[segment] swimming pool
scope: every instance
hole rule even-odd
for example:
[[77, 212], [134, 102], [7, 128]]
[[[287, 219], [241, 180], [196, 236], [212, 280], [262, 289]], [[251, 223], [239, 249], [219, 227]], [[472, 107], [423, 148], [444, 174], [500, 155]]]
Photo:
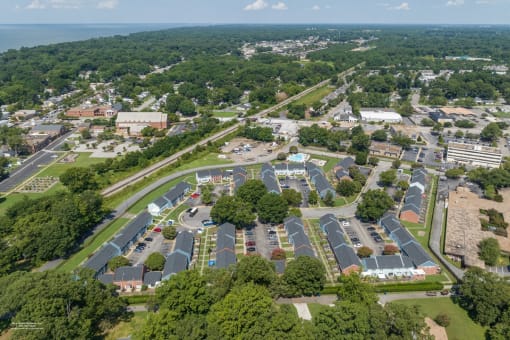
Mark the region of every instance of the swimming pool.
[[301, 162], [301, 163], [306, 161], [309, 159], [309, 155], [308, 154], [298, 153], [297, 154], [293, 154], [288, 156], [287, 159], [288, 161], [293, 162]]

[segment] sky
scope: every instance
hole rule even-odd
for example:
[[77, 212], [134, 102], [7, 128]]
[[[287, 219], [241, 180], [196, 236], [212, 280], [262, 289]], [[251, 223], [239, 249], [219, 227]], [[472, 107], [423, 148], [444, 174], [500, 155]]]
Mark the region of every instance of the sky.
[[510, 24], [510, 0], [348, 0], [0, 0], [0, 24], [71, 23], [202, 23], [209, 24], [232, 23], [324, 23], [347, 24], [351, 23], [398, 24]]

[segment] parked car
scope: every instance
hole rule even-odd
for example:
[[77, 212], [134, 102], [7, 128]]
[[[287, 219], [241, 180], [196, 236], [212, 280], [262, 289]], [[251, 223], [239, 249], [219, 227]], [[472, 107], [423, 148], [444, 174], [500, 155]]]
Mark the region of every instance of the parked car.
[[142, 249], [137, 248], [133, 251], [137, 253], [141, 253], [142, 251]]
[[161, 228], [159, 227], [157, 227], [151, 230], [154, 232], [159, 232], [157, 233], [161, 232]]
[[244, 243], [246, 244], [244, 245], [249, 246], [255, 246], [256, 242], [255, 244], [255, 241], [249, 241]]
[[378, 233], [374, 231], [375, 232], [371, 232], [370, 235], [370, 236], [375, 237], [380, 235]]
[[147, 242], [152, 242], [153, 240], [153, 238], [151, 237], [146, 237], [144, 240]]
[[428, 296], [437, 296], [437, 292], [435, 291], [427, 291], [426, 294]]
[[370, 232], [377, 230], [373, 227], [369, 227], [368, 226], [367, 231], [371, 231]]
[[383, 240], [380, 236], [378, 236], [373, 238], [375, 242], [379, 243], [384, 241]]
[[256, 251], [256, 247], [250, 247], [246, 249], [248, 250], [246, 251], [251, 252], [255, 252]]
[[348, 221], [343, 221], [342, 224], [343, 227], [347, 227], [350, 226], [350, 222]]

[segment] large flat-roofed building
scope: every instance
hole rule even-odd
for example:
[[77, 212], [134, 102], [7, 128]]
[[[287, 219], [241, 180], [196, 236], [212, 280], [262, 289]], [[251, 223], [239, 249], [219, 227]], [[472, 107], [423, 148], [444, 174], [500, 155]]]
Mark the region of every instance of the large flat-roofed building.
[[477, 166], [492, 168], [497, 168], [500, 166], [502, 159], [502, 154], [500, 149], [476, 144], [472, 144], [453, 142], [449, 142], [448, 145], [447, 158], [447, 162], [457, 163], [459, 164]]
[[165, 129], [168, 127], [167, 118], [167, 114], [159, 112], [119, 112], [116, 121], [116, 127], [119, 132], [126, 135], [140, 135], [143, 128], [148, 127], [152, 127], [158, 129]]
[[110, 106], [83, 105], [69, 109], [66, 113], [67, 117], [83, 118], [81, 117], [90, 118], [102, 118], [100, 117], [108, 118], [112, 117], [118, 112]]
[[368, 122], [378, 122], [397, 123], [401, 123], [402, 119], [401, 115], [393, 111], [385, 110], [368, 110], [362, 109], [360, 111], [361, 121]]

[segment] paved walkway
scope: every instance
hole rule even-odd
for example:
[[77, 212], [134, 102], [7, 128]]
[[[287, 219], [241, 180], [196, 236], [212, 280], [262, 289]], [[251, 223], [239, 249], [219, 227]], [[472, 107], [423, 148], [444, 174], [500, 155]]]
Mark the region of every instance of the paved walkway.
[[304, 320], [308, 320], [308, 321], [312, 320], [312, 317], [307, 304], [305, 303], [294, 303], [294, 305], [297, 311], [298, 317]]

